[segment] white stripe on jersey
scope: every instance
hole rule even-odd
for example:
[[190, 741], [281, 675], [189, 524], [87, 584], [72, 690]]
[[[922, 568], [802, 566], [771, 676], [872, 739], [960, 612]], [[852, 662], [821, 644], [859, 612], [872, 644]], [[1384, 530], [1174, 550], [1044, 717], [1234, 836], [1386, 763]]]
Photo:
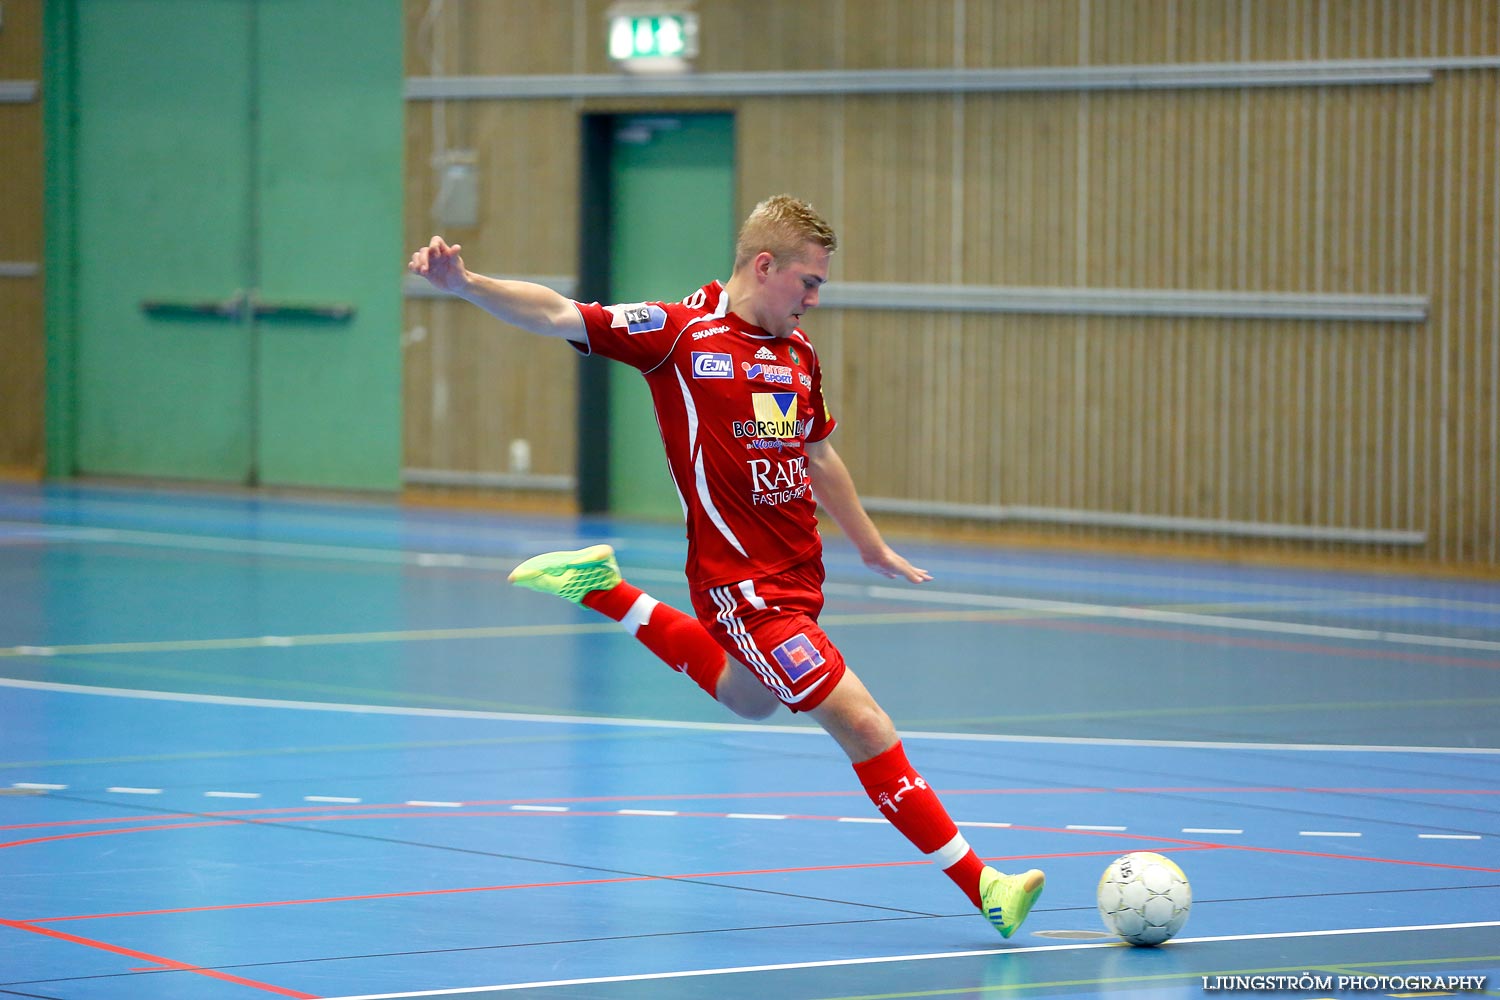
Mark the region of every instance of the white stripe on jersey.
[[[680, 485], [677, 480], [676, 473], [669, 460], [666, 465], [679, 502], [685, 524], [688, 519], [688, 507]], [[696, 432], [696, 415], [690, 411], [689, 448], [691, 450]], [[661, 424], [659, 412], [656, 416], [658, 430], [665, 444], [667, 438], [666, 430]]]
[[767, 606], [764, 601], [754, 590], [754, 582], [751, 580], [745, 580], [737, 584], [737, 587], [744, 596], [747, 602], [754, 608], [758, 610], [765, 610]]
[[736, 606], [735, 596], [729, 587], [717, 586], [709, 589], [710, 596], [720, 611], [716, 617], [733, 639], [746, 661], [769, 689], [783, 701], [793, 700], [790, 690], [760, 652], [742, 622], [734, 613]]
[[[689, 453], [692, 457], [695, 477], [695, 490], [698, 498], [711, 521], [736, 550], [743, 556], [749, 558], [747, 552], [716, 507], [709, 491], [701, 450], [697, 440], [698, 420], [695, 404], [688, 386], [680, 370], [674, 369], [682, 394], [688, 421]], [[684, 501], [684, 515], [686, 520], [687, 511]], [[683, 498], [679, 488], [679, 499]]]
[[828, 679], [828, 674], [824, 674], [799, 695], [794, 696], [773, 667], [768, 663], [739, 617], [734, 614], [737, 604], [734, 591], [738, 590], [754, 608], [763, 610], [766, 606], [764, 601], [754, 590], [754, 581], [746, 580], [734, 585], [711, 587], [708, 593], [720, 610], [716, 618], [725, 628], [763, 683], [785, 704], [796, 704], [806, 699]]

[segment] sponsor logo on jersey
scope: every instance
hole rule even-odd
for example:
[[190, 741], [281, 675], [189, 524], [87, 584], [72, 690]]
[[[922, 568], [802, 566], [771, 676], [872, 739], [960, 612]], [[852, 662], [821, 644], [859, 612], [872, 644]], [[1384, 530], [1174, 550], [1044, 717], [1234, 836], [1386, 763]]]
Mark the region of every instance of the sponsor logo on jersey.
[[611, 328], [624, 327], [629, 335], [661, 330], [666, 326], [667, 314], [660, 305], [648, 303], [633, 303], [606, 307], [611, 315]]
[[755, 419], [735, 421], [731, 424], [735, 438], [760, 438], [790, 440], [801, 438], [810, 433], [812, 420], [801, 421], [797, 420], [798, 398], [796, 392], [782, 392], [760, 393], [752, 393]]
[[751, 478], [753, 505], [773, 506], [805, 498], [810, 488], [810, 477], [806, 467], [806, 456], [796, 456], [789, 458], [766, 458], [748, 459], [747, 465]]
[[813, 384], [813, 381], [811, 377], [805, 373], [799, 372], [798, 377], [801, 384], [806, 388], [811, 389]]
[[694, 351], [692, 355], [692, 373], [694, 379], [734, 379], [733, 359], [731, 354]]
[[746, 373], [747, 380], [754, 381], [758, 379], [771, 384], [792, 385], [791, 369], [789, 366], [764, 364], [757, 364], [753, 365], [748, 362], [741, 362], [741, 367]]
[[812, 670], [823, 665], [826, 660], [804, 633], [799, 633], [773, 649], [771, 653], [787, 676], [794, 683]]
[[769, 360], [773, 361], [778, 360], [777, 355], [767, 347], [763, 346], [754, 354], [755, 360]]
[[697, 341], [721, 333], [730, 331], [731, 327], [727, 325], [720, 325], [696, 331], [692, 334], [692, 340]]

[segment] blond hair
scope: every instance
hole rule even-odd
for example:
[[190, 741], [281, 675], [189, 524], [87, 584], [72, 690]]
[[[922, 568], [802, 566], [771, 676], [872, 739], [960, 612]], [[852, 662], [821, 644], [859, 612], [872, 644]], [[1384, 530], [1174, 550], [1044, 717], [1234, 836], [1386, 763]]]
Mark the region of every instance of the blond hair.
[[770, 252], [780, 265], [801, 258], [805, 255], [807, 243], [813, 242], [832, 252], [837, 250], [838, 240], [830, 224], [811, 205], [784, 193], [767, 199], [757, 205], [742, 225], [736, 244], [734, 268], [738, 270], [761, 252]]

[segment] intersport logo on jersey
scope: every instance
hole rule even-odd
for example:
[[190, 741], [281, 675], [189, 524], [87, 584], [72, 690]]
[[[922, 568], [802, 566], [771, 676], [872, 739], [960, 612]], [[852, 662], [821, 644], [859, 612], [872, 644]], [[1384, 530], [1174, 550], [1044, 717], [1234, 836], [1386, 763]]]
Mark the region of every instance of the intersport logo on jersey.
[[790, 385], [792, 381], [792, 369], [788, 366], [759, 363], [753, 365], [748, 362], [741, 362], [741, 367], [744, 371], [746, 379], [751, 381], [760, 380], [773, 384]]

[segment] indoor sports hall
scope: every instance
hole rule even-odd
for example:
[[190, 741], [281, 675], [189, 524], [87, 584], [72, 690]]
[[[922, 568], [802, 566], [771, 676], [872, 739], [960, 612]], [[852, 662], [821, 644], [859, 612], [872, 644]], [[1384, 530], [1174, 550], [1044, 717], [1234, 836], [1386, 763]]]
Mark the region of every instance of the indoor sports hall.
[[[530, 997], [539, 1000], [836, 1000], [1500, 996], [1500, 114], [1500, 18], [1490, 0], [698, 0], [212, 0], [0, 0], [0, 656], [0, 998], [178, 1000]], [[773, 432], [762, 405], [826, 404], [821, 421], [885, 542], [932, 578], [918, 584], [872, 572], [822, 495], [824, 629], [891, 718], [906, 751], [981, 861], [1004, 872], [1045, 869], [1046, 888], [1015, 935], [1004, 939], [893, 821], [835, 741], [804, 713], [738, 718], [598, 611], [507, 582], [528, 557], [608, 543], [628, 581], [665, 605], [691, 611], [689, 526], [721, 484], [669, 473], [662, 440], [713, 441], [715, 410], [663, 421], [637, 371], [498, 320], [407, 263], [439, 236], [488, 287], [616, 305], [625, 343], [713, 278], [735, 281], [737, 226], [782, 191], [815, 205], [838, 233], [826, 283], [798, 291], [803, 353], [733, 366], [706, 323], [680, 385], [785, 380], [735, 419], [757, 504], [789, 504], [823, 481], [810, 419]], [[1170, 939], [1134, 947], [1100, 908], [1102, 875], [1143, 852], [1181, 869]]]
[[[611, 541], [632, 578], [669, 603], [686, 603], [678, 529], [627, 527], [610, 518], [532, 517], [116, 489], [7, 487], [0, 495], [6, 593], [0, 642], [4, 727], [0, 806], [5, 995], [70, 998], [472, 996], [514, 992], [541, 997], [1201, 996], [1204, 975], [1495, 975], [1500, 886], [1496, 718], [1500, 697], [1500, 590], [1494, 583], [924, 543], [911, 550], [936, 579], [920, 588], [873, 582], [847, 546], [831, 545], [826, 628], [897, 718], [909, 748], [978, 852], [1002, 866], [1045, 868], [1049, 887], [1019, 934], [1004, 942], [875, 811], [829, 738], [788, 713], [742, 725], [614, 625], [579, 607], [506, 585], [505, 572], [533, 549]], [[1194, 905], [1179, 937], [1158, 949], [1134, 949], [1103, 933], [1094, 887], [1111, 858], [1138, 849], [1170, 855], [1191, 878]]]

